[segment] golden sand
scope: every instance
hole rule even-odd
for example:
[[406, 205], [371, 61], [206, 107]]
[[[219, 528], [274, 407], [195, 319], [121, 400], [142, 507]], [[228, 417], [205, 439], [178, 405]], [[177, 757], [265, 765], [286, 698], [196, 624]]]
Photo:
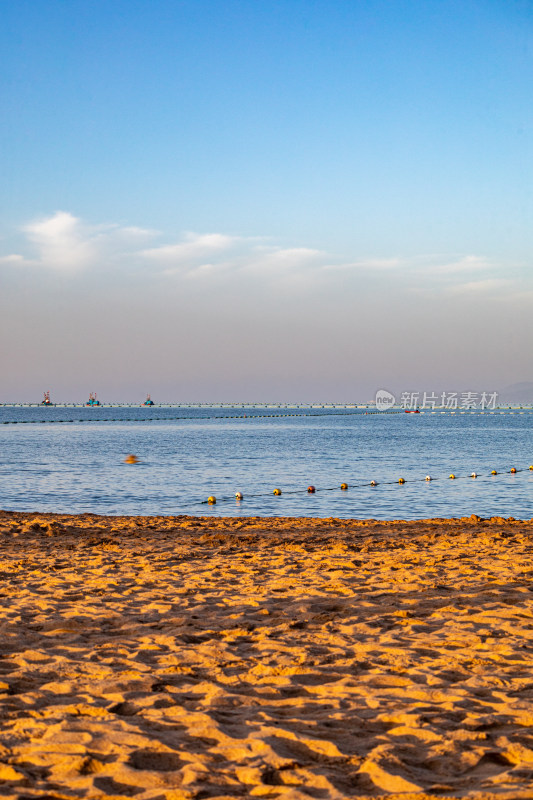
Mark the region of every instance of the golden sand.
[[137, 518], [0, 513], [2, 615], [0, 625], [0, 796], [11, 798], [126, 798], [149, 799], [278, 797], [292, 800], [377, 796], [411, 798], [464, 797], [533, 798], [533, 522], [470, 519], [400, 522], [287, 519]]

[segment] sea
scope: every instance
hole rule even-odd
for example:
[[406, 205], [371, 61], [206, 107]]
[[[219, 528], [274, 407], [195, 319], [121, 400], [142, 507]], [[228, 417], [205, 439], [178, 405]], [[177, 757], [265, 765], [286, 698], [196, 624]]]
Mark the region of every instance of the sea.
[[[370, 407], [236, 406], [161, 407], [0, 406], [0, 508], [4, 510], [112, 515], [178, 515], [401, 519], [472, 516], [529, 519], [533, 518], [533, 409], [509, 409], [404, 413], [400, 408], [378, 413]], [[129, 453], [138, 457], [138, 464], [124, 463]], [[217, 498], [215, 505], [207, 502], [210, 496]]]

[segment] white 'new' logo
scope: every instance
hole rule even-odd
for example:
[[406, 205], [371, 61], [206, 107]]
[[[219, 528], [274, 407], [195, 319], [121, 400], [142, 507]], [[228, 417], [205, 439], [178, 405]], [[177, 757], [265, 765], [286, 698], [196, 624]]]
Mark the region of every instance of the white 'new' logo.
[[392, 407], [395, 403], [395, 398], [393, 394], [383, 389], [377, 391], [375, 399], [376, 409], [379, 411], [383, 411], [387, 410]]

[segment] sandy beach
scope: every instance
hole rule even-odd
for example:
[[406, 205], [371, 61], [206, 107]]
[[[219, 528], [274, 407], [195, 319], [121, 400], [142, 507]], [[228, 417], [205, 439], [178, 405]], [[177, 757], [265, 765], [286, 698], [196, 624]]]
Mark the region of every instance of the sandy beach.
[[304, 519], [69, 516], [0, 512], [2, 616], [0, 634], [0, 796], [11, 798], [135, 798], [142, 800], [251, 797], [314, 798], [375, 797], [533, 798], [533, 523], [498, 518], [391, 522]]

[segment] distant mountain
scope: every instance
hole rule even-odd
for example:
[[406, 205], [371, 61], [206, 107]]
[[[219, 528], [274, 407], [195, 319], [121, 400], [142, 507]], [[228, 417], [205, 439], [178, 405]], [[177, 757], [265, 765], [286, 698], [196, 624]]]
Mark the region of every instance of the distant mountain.
[[516, 383], [501, 389], [498, 394], [498, 403], [533, 404], [533, 381]]

